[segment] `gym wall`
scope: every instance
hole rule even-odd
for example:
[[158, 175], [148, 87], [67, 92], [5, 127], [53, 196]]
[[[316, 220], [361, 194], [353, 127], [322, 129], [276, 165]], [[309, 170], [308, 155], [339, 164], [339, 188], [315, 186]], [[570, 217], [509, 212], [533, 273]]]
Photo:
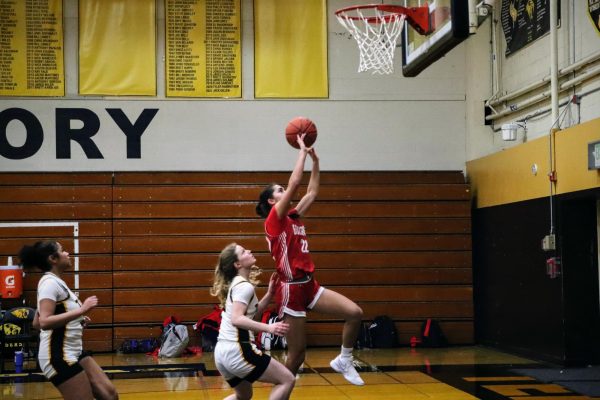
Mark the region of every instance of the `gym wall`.
[[[100, 305], [91, 312], [92, 324], [85, 331], [85, 347], [99, 351], [118, 349], [124, 339], [158, 337], [163, 319], [170, 314], [179, 315], [189, 327], [211, 310], [217, 300], [209, 294], [218, 254], [225, 245], [234, 241], [252, 250], [264, 271], [258, 293], [262, 295], [274, 265], [264, 238], [263, 222], [254, 212], [257, 197], [262, 188], [273, 181], [286, 182], [289, 172], [116, 172], [107, 173], [0, 173], [0, 220], [18, 225], [0, 227], [0, 257], [15, 256], [22, 245], [46, 238], [60, 241], [64, 248], [72, 253], [77, 238], [79, 271], [67, 273], [66, 281], [81, 297], [98, 296]], [[470, 193], [461, 171], [416, 172], [404, 171], [342, 172], [323, 172], [319, 197], [305, 220], [310, 240], [310, 250], [317, 267], [316, 278], [324, 286], [340, 292], [357, 302], [363, 309], [365, 323], [378, 315], [389, 315], [396, 322], [400, 343], [407, 344], [412, 336], [418, 336], [421, 324], [427, 318], [438, 319], [451, 344], [473, 344], [473, 304], [472, 297]], [[308, 343], [312, 346], [333, 346], [340, 344], [343, 321], [325, 315], [309, 314]], [[34, 307], [39, 272], [25, 276], [25, 300]], [[78, 234], [74, 237], [73, 226], [31, 226], [31, 221], [44, 221], [49, 225], [66, 221], [77, 222]], [[7, 307], [11, 304], [5, 299], [2, 306]]]
[[[550, 35], [546, 34], [506, 57], [506, 42], [499, 8], [513, 3], [503, 0], [497, 0], [494, 17], [486, 19], [474, 35], [465, 41], [466, 57], [466, 160], [470, 161], [518, 146], [525, 142], [548, 135], [554, 122], [550, 111], [537, 113], [550, 106], [550, 95], [530, 106], [523, 105], [528, 99], [550, 90], [550, 79], [540, 88], [527, 91], [521, 96], [509, 99], [494, 106], [498, 112], [511, 107], [513, 112], [496, 120], [490, 125], [485, 124], [485, 102], [493, 97], [497, 98], [517, 91], [545, 78], [549, 78], [551, 53]], [[562, 70], [575, 63], [600, 53], [600, 26], [597, 19], [592, 19], [589, 10], [593, 4], [576, 0], [562, 0], [557, 2], [560, 7], [560, 24], [557, 30], [558, 52], [558, 69]], [[560, 91], [559, 99], [561, 116], [558, 125], [562, 130], [600, 117], [600, 78], [596, 76], [584, 80], [574, 87]], [[526, 132], [521, 128], [516, 141], [502, 141], [501, 124], [526, 120]], [[566, 75], [559, 79], [559, 85], [597, 69], [600, 61], [596, 61]], [[572, 102], [573, 95], [580, 96], [578, 101]], [[548, 4], [548, 0], [536, 4]]]
[[[600, 118], [557, 132], [550, 152], [550, 136], [536, 139], [516, 147], [467, 163], [467, 176], [473, 191], [473, 257], [476, 333], [476, 342], [492, 345], [533, 358], [564, 364], [585, 365], [597, 362], [600, 352], [594, 340], [600, 332], [598, 301], [599, 292], [598, 285], [597, 203], [600, 196], [600, 176], [597, 169], [588, 170], [588, 144], [600, 140]], [[556, 236], [557, 250], [542, 251], [541, 239], [550, 233], [552, 227]], [[560, 275], [553, 278], [547, 274], [547, 260], [555, 257], [560, 260]], [[556, 181], [550, 198], [550, 154], [552, 154]], [[532, 173], [537, 165], [537, 174]]]
[[[255, 98], [254, 2], [250, 0], [241, 1], [241, 97], [217, 99], [201, 98], [166, 97], [165, 29], [164, 0], [156, 1], [156, 96], [80, 95], [78, 1], [65, 0], [63, 10], [65, 85], [65, 96], [48, 98], [0, 97], [0, 111], [18, 107], [26, 112], [27, 125], [5, 114], [0, 114], [0, 132], [11, 146], [20, 148], [35, 130], [42, 146], [33, 154], [17, 154], [18, 158], [0, 157], [0, 171], [266, 171], [288, 170], [292, 165], [295, 154], [285, 141], [283, 132], [287, 121], [301, 114], [314, 120], [319, 130], [317, 145], [323, 170], [463, 170], [465, 157], [465, 96], [464, 47], [460, 46], [417, 78], [405, 79], [400, 74], [401, 58], [398, 52], [396, 59], [397, 74], [385, 76], [358, 74], [358, 48], [332, 13], [347, 3], [343, 0], [326, 1], [326, 23], [328, 98]], [[127, 124], [134, 124], [146, 110], [147, 124], [137, 143], [127, 145], [127, 137], [113, 115], [118, 114]], [[82, 126], [95, 134], [90, 137], [88, 147], [95, 146], [97, 151], [88, 153], [79, 142], [71, 139]], [[291, 30], [287, 34], [296, 39], [303, 32]]]

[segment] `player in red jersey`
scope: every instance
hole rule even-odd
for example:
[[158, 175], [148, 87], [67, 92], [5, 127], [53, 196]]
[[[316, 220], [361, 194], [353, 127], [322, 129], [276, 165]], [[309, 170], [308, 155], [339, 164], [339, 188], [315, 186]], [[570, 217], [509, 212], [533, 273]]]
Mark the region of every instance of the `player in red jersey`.
[[[277, 184], [271, 184], [261, 192], [256, 210], [259, 215], [266, 219], [265, 224], [266, 238], [280, 278], [280, 284], [275, 295], [280, 317], [290, 326], [287, 336], [288, 352], [286, 365], [295, 375], [305, 360], [306, 346], [306, 310], [312, 310], [341, 317], [345, 320], [341, 353], [330, 364], [335, 371], [342, 373], [347, 380], [356, 385], [364, 384], [353, 364], [352, 350], [357, 338], [363, 313], [361, 308], [351, 300], [338, 293], [320, 286], [314, 276], [314, 264], [310, 256], [308, 242], [304, 226], [300, 219], [308, 211], [318, 194], [320, 176], [319, 159], [313, 147], [307, 148], [304, 143], [304, 135], [297, 137], [300, 148], [297, 160], [286, 189]], [[307, 155], [311, 157], [313, 165], [307, 192], [294, 208], [291, 204], [300, 184]]]

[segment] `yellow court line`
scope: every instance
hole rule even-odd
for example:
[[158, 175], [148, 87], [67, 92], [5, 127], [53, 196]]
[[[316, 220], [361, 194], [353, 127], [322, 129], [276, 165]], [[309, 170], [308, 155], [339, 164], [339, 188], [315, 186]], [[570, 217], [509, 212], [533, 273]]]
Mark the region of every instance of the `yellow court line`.
[[492, 382], [513, 381], [535, 381], [535, 379], [530, 377], [522, 376], [516, 376], [512, 377], [464, 377], [463, 380], [470, 382]]
[[530, 399], [529, 394], [521, 390], [525, 389], [531, 389], [536, 390], [543, 393], [554, 394], [565, 393], [571, 393], [570, 391], [558, 385], [554, 384], [523, 384], [519, 385], [481, 385], [485, 388], [507, 397], [514, 396], [528, 396], [528, 400]]
[[523, 396], [515, 397], [510, 397], [511, 399], [516, 400], [571, 400], [592, 400], [592, 398], [585, 396], [573, 395], [575, 396], [533, 396], [521, 397]]

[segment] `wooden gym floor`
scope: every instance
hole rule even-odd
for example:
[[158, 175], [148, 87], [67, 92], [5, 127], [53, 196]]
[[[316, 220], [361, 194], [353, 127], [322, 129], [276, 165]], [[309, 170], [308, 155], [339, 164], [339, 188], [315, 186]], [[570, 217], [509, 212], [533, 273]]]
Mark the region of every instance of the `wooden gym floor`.
[[[514, 372], [516, 368], [533, 368], [543, 366], [534, 361], [510, 355], [487, 348], [476, 346], [472, 347], [453, 347], [442, 349], [367, 349], [354, 352], [366, 385], [361, 387], [351, 385], [329, 367], [329, 362], [339, 351], [335, 348], [309, 348], [303, 372], [299, 376], [291, 399], [373, 399], [377, 398], [411, 400], [468, 400], [472, 399], [493, 400], [511, 399], [526, 400], [566, 400], [591, 398], [573, 392], [559, 385], [540, 382]], [[99, 354], [94, 357], [108, 373], [115, 384], [122, 400], [131, 399], [222, 399], [232, 392], [216, 371], [211, 352], [195, 356], [163, 360], [141, 354], [130, 355], [120, 354]], [[7, 364], [8, 373], [0, 377], [0, 399], [60, 399], [58, 391], [37, 372], [19, 374], [9, 373], [12, 366]], [[268, 384], [255, 383], [254, 399], [267, 399], [270, 389]], [[286, 356], [284, 352], [273, 353], [279, 359]], [[30, 361], [24, 367], [34, 369], [34, 363]]]

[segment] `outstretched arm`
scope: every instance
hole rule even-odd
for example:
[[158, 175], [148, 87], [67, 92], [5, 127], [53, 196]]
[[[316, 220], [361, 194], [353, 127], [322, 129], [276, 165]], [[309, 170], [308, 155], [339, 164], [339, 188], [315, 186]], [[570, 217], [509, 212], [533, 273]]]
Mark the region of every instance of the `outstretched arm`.
[[320, 183], [320, 174], [319, 159], [314, 148], [309, 148], [308, 153], [312, 159], [313, 164], [309, 183], [306, 194], [302, 198], [296, 207], [298, 214], [302, 216], [306, 214], [310, 208], [316, 198], [318, 194]]
[[272, 324], [267, 324], [250, 319], [245, 314], [247, 309], [247, 305], [238, 301], [233, 301], [232, 314], [231, 323], [237, 328], [259, 332], [267, 332], [282, 336], [286, 334], [289, 329], [289, 325], [283, 322], [279, 322]]
[[307, 153], [309, 152], [309, 148], [306, 147], [304, 143], [304, 138], [305, 134], [298, 136], [297, 142], [300, 146], [300, 148], [295, 166], [289, 179], [287, 188], [282, 198], [277, 203], [275, 206], [278, 218], [281, 219], [286, 216], [291, 207], [291, 201], [296, 194], [301, 182]]
[[263, 297], [258, 304], [257, 309], [255, 316], [255, 320], [260, 320], [264, 311], [268, 306], [276, 292], [277, 287], [279, 284], [279, 276], [275, 271], [270, 278], [269, 284], [267, 292]]

